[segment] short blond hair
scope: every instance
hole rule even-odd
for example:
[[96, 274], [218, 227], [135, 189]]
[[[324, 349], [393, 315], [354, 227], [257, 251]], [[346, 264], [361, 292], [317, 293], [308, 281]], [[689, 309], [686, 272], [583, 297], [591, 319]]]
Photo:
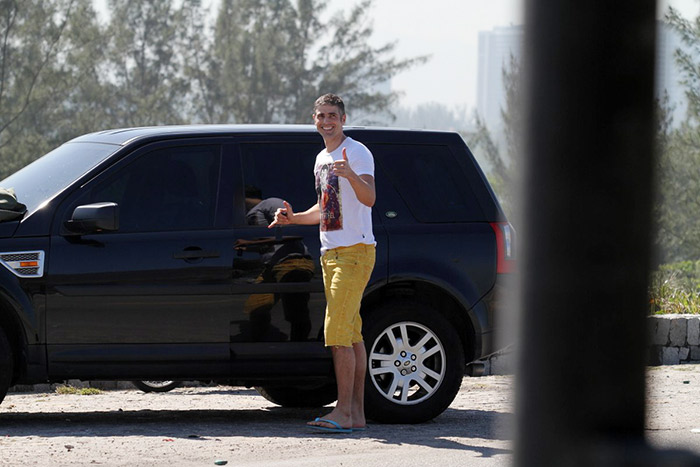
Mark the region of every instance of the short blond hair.
[[340, 97], [332, 93], [328, 93], [321, 96], [315, 101], [313, 110], [314, 115], [319, 106], [325, 105], [332, 105], [338, 107], [340, 111], [340, 116], [345, 115], [345, 106], [343, 101]]

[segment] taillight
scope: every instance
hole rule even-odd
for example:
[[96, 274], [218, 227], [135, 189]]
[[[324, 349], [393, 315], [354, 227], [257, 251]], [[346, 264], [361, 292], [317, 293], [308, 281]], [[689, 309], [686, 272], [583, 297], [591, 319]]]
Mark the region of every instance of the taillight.
[[510, 273], [515, 272], [514, 239], [515, 233], [513, 227], [507, 222], [496, 222], [490, 224], [494, 231], [496, 236], [497, 250], [497, 273]]

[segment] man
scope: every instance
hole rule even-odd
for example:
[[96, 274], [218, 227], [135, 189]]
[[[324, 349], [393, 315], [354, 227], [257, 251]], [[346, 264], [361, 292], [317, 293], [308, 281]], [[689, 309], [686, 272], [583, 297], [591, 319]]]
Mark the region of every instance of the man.
[[332, 413], [308, 423], [314, 429], [332, 432], [348, 432], [365, 429], [364, 398], [364, 386], [367, 358], [361, 332], [360, 303], [375, 262], [375, 240], [372, 232], [371, 209], [375, 202], [374, 163], [371, 152], [362, 144], [344, 135], [343, 128], [346, 118], [344, 103], [339, 96], [326, 94], [317, 99], [314, 105], [313, 121], [325, 144], [325, 148], [317, 156], [314, 170], [318, 202], [306, 211], [295, 213], [290, 205], [284, 201], [284, 208], [278, 209], [270, 226], [293, 224], [320, 225], [321, 259], [327, 304], [324, 331], [326, 346], [331, 347], [338, 390], [338, 401]]

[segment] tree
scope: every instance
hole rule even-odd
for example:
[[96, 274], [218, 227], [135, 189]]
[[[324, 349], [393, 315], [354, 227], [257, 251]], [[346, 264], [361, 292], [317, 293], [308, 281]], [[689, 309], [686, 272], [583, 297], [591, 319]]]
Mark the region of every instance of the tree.
[[216, 102], [212, 109], [200, 111], [201, 115], [209, 121], [248, 123], [308, 123], [312, 101], [322, 93], [333, 92], [343, 96], [352, 107], [352, 111], [375, 113], [386, 111], [396, 98], [397, 94], [373, 91], [374, 86], [387, 80], [399, 72], [424, 61], [424, 57], [402, 60], [391, 58], [394, 43], [373, 49], [367, 41], [373, 30], [367, 17], [372, 0], [364, 0], [350, 10], [349, 14], [340, 13], [334, 14], [326, 25], [321, 19], [326, 6], [321, 0], [298, 0], [295, 4], [288, 0], [222, 0], [215, 29], [215, 37], [208, 74], [214, 78], [203, 91], [207, 97], [202, 102]]
[[[499, 199], [504, 210], [509, 218], [513, 219], [518, 176], [521, 164], [521, 139], [523, 126], [522, 113], [523, 108], [521, 76], [521, 65], [515, 57], [511, 54], [509, 66], [503, 68], [503, 81], [505, 89], [505, 106], [500, 110], [503, 123], [503, 138], [496, 138], [487, 127], [479, 115], [475, 113], [476, 132], [469, 140], [470, 147], [484, 158], [490, 169], [490, 182]], [[499, 140], [505, 142], [505, 150], [498, 145]]]
[[85, 45], [95, 40], [95, 14], [90, 0], [0, 0], [0, 161], [0, 179], [13, 172], [60, 143], [67, 135], [74, 136], [71, 129], [67, 129], [68, 124], [78, 126], [73, 122], [68, 122], [69, 109], [80, 107], [78, 90], [82, 84], [88, 86], [84, 65], [93, 60], [85, 58]]
[[184, 75], [183, 51], [191, 45], [182, 33], [186, 31], [187, 14], [199, 6], [199, 0], [183, 0], [179, 9], [169, 0], [136, 1], [132, 0], [109, 0], [111, 20], [106, 33], [110, 39], [106, 56], [107, 79], [111, 97], [108, 101], [113, 124], [123, 126], [132, 126], [182, 123], [187, 120], [183, 113], [189, 90], [189, 84]]
[[221, 0], [216, 26], [209, 28], [200, 0], [108, 0], [109, 20], [105, 26], [99, 23], [91, 0], [0, 0], [0, 179], [75, 136], [107, 128], [194, 122], [308, 123], [313, 100], [324, 92], [336, 92], [347, 99], [352, 112], [385, 113], [397, 95], [373, 90], [373, 86], [426, 59], [422, 57], [404, 60], [392, 59], [393, 43], [375, 49], [366, 43], [372, 29], [367, 16], [372, 0], [364, 0], [346, 14], [340, 12], [327, 19], [322, 15], [326, 4], [319, 0]]
[[697, 127], [700, 123], [700, 63], [698, 63], [698, 57], [700, 57], [700, 16], [692, 22], [682, 17], [676, 9], [669, 7], [668, 11], [665, 17], [666, 22], [676, 31], [680, 34], [681, 41], [686, 48], [679, 48], [675, 50], [674, 55], [676, 62], [680, 68], [682, 77], [680, 82], [685, 86], [685, 94], [688, 101], [688, 107], [687, 122], [693, 127]]
[[654, 217], [656, 221], [656, 243], [659, 262], [664, 263], [700, 259], [700, 138], [697, 124], [693, 124], [691, 120], [684, 122], [677, 128], [672, 128], [669, 117], [668, 98], [658, 103], [658, 118], [656, 140], [657, 152], [656, 177], [656, 198], [654, 206]]
[[700, 259], [700, 64], [696, 61], [700, 54], [700, 18], [690, 21], [680, 16], [677, 10], [670, 7], [665, 19], [680, 35], [684, 48], [676, 50], [674, 54], [681, 71], [681, 82], [685, 88], [688, 104], [687, 119], [676, 127], [672, 127], [669, 115], [668, 98], [662, 99], [658, 104], [657, 147], [657, 191], [654, 212], [657, 223], [656, 242], [659, 262], [669, 262]]

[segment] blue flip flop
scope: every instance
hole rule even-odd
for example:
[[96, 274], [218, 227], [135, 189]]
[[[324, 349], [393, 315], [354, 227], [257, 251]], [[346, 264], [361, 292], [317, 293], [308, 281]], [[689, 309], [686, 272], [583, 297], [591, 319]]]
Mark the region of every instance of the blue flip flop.
[[367, 429], [366, 425], [365, 427], [354, 427], [351, 429], [353, 432], [362, 431], [366, 431]]
[[331, 433], [352, 433], [354, 429], [350, 428], [344, 428], [334, 421], [318, 417], [313, 421], [318, 422], [322, 422], [327, 423], [333, 425], [333, 427], [327, 427], [315, 425], [306, 425], [310, 427], [310, 428]]

